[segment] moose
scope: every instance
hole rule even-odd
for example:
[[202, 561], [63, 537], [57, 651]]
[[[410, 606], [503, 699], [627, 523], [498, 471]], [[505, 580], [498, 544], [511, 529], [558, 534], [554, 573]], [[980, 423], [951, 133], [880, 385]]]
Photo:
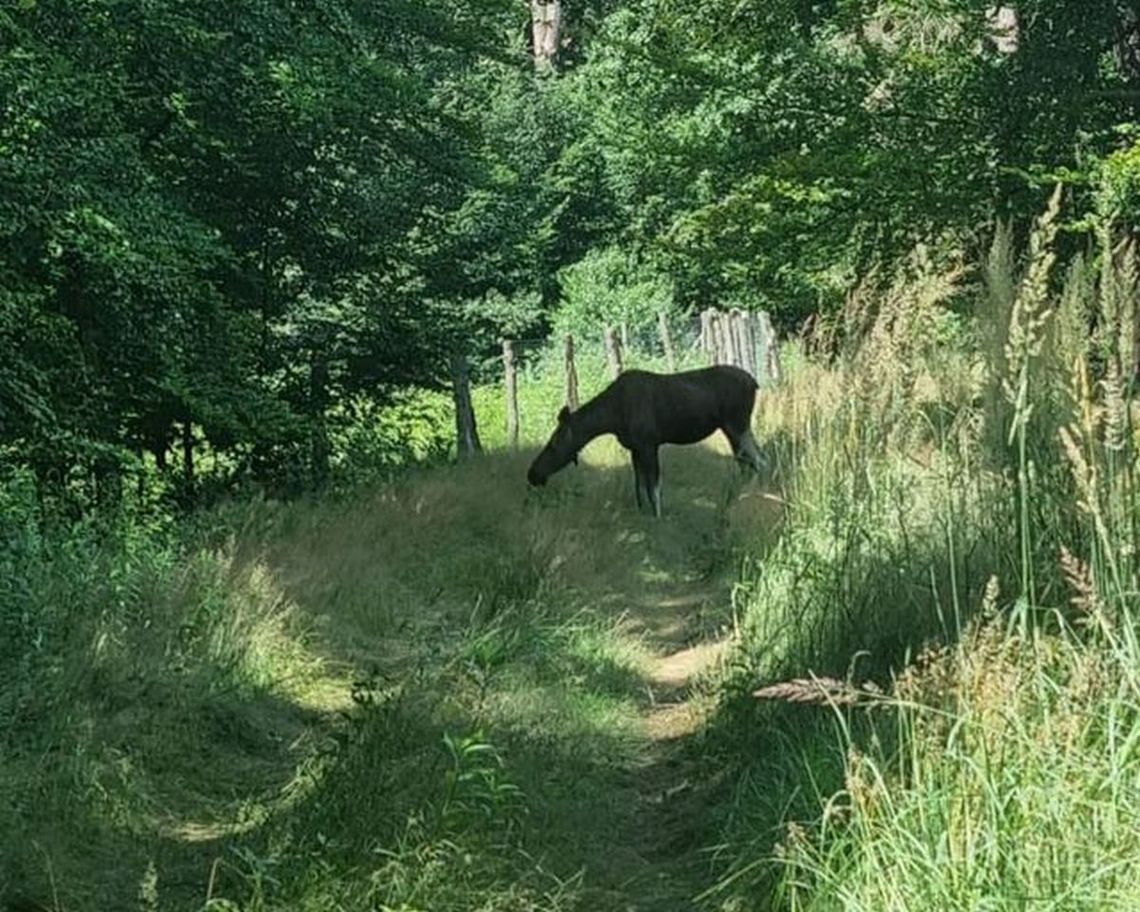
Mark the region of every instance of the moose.
[[758, 471], [763, 467], [763, 457], [750, 429], [757, 385], [750, 373], [729, 365], [718, 366], [670, 374], [633, 370], [621, 374], [615, 381], [574, 413], [564, 406], [559, 413], [556, 429], [527, 472], [529, 485], [543, 486], [551, 475], [577, 459], [578, 452], [592, 439], [611, 432], [632, 455], [637, 506], [641, 510], [643, 493], [657, 518], [661, 516], [661, 492], [658, 447], [663, 444], [691, 444], [701, 441], [718, 429], [724, 432], [737, 459]]

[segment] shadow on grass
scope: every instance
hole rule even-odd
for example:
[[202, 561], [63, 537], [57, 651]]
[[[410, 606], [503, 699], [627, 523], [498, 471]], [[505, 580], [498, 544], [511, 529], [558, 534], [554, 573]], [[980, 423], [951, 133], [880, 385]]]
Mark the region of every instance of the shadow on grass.
[[[265, 852], [287, 832], [317, 834], [341, 847], [343, 871], [361, 871], [382, 847], [402, 846], [396, 854], [411, 867], [392, 879], [425, 877], [417, 859], [439, 840], [464, 846], [493, 878], [466, 886], [477, 894], [512, 881], [540, 893], [553, 882], [575, 884], [568, 908], [685, 908], [695, 885], [666, 872], [663, 858], [697, 848], [693, 826], [667, 814], [666, 779], [676, 772], [643, 733], [641, 711], [652, 682], [645, 672], [642, 641], [658, 646], [680, 644], [699, 625], [723, 624], [731, 615], [724, 551], [732, 546], [729, 512], [750, 493], [729, 457], [696, 446], [664, 454], [667, 514], [661, 521], [635, 511], [631, 471], [621, 453], [601, 449], [536, 493], [524, 485], [529, 452], [491, 454], [393, 490], [377, 491], [331, 516], [318, 504], [315, 515], [288, 518], [249, 555], [267, 563], [291, 600], [321, 633], [314, 644], [333, 664], [360, 668], [363, 657], [394, 679], [420, 668], [419, 729], [399, 736], [421, 744], [405, 774], [420, 785], [394, 784], [386, 791], [420, 795], [410, 806], [388, 806], [383, 798], [356, 800], [379, 764], [402, 766], [401, 749], [342, 745], [304, 801], [272, 814], [255, 838]], [[480, 827], [424, 823], [449, 819], [449, 777], [469, 782], [444, 745], [443, 735], [485, 739], [499, 759], [474, 777], [518, 787], [528, 810], [516, 821], [491, 787], [478, 798]], [[286, 904], [311, 896], [300, 879], [288, 890]], [[367, 823], [378, 818], [403, 821], [403, 834]], [[339, 601], [335, 625], [327, 617], [329, 592]], [[767, 521], [773, 511], [767, 507], [747, 518]]]
[[[534, 908], [627, 908], [633, 894], [645, 909], [681, 908], [690, 887], [664, 874], [654, 782], [666, 775], [665, 760], [645, 740], [640, 712], [650, 681], [644, 670], [644, 644], [670, 647], [731, 618], [726, 552], [738, 543], [733, 511], [750, 523], [749, 491], [728, 456], [698, 446], [663, 453], [666, 515], [661, 521], [635, 511], [629, 462], [616, 445], [595, 447], [578, 470], [558, 475], [542, 493], [525, 487], [526, 452], [496, 453], [347, 500], [235, 506], [218, 512], [211, 547], [189, 560], [217, 561], [222, 569], [202, 583], [191, 565], [135, 582], [106, 603], [110, 634], [89, 629], [60, 651], [60, 663], [83, 668], [92, 645], [111, 635], [117, 645], [100, 653], [98, 672], [64, 686], [44, 680], [42, 721], [0, 761], [16, 829], [1, 844], [0, 903], [99, 910], [135, 906], [153, 864], [157, 909], [200, 908], [210, 887], [253, 908], [326, 907], [358, 900], [381, 881], [439, 896], [438, 908], [465, 907], [461, 892], [521, 891]], [[186, 601], [166, 603], [158, 623], [150, 605], [164, 586], [188, 590]], [[377, 675], [348, 713], [351, 681]], [[203, 632], [194, 649], [174, 648], [196, 624]]]

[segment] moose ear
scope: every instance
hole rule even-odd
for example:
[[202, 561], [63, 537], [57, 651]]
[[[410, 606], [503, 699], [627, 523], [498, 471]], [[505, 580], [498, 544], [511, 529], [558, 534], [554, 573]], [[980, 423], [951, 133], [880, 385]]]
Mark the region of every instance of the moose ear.
[[570, 417], [570, 411], [568, 406], [563, 406], [558, 415], [558, 419], [559, 423], [565, 423]]

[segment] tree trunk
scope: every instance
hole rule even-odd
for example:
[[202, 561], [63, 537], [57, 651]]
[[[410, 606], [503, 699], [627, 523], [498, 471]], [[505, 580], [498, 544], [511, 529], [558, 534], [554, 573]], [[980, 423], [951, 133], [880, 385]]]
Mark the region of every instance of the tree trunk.
[[566, 391], [566, 406], [572, 411], [576, 411], [579, 406], [578, 381], [575, 364], [574, 344], [572, 335], [567, 334], [565, 338], [565, 369]]
[[457, 454], [460, 459], [483, 451], [478, 435], [475, 416], [470, 395], [470, 385], [467, 358], [461, 354], [453, 354], [450, 363], [450, 370], [456, 421], [457, 443]]
[[509, 446], [517, 448], [519, 441], [519, 430], [520, 424], [517, 385], [517, 364], [512, 342], [508, 340], [502, 340], [502, 355], [504, 366], [504, 373], [506, 400], [507, 437]]
[[662, 345], [666, 360], [667, 367], [670, 372], [676, 371], [676, 362], [668, 320], [666, 315], [663, 311], [658, 313], [658, 322]]
[[1130, 86], [1135, 89], [1140, 85], [1140, 10], [1135, 9], [1134, 0], [1117, 0], [1117, 7], [1115, 37], [1115, 53], [1119, 64]]
[[1018, 49], [1020, 41], [1020, 25], [1016, 8], [1011, 5], [1000, 5], [990, 9], [987, 14], [989, 29], [989, 40], [998, 53], [1005, 55], [1015, 54]]
[[606, 327], [604, 334], [605, 347], [608, 366], [612, 378], [616, 380], [622, 371], [622, 355], [620, 342], [615, 332], [613, 327]]
[[534, 63], [536, 67], [553, 67], [556, 61], [560, 42], [562, 12], [560, 0], [531, 0]]

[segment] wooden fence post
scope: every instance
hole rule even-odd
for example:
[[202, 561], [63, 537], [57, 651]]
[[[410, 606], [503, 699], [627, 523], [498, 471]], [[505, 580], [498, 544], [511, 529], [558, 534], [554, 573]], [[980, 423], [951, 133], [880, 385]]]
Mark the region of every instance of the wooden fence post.
[[733, 318], [731, 313], [720, 313], [721, 330], [725, 353], [725, 359], [724, 363], [735, 366], [739, 366], [739, 355], [736, 338], [733, 329]]
[[750, 337], [749, 326], [751, 319], [750, 313], [735, 308], [731, 313], [734, 340], [738, 358], [738, 366], [755, 377], [755, 357], [754, 352], [750, 350]]
[[713, 323], [714, 312], [712, 308], [707, 308], [700, 313], [700, 346], [701, 350], [709, 355], [711, 360], [715, 363], [716, 351]]
[[733, 364], [739, 368], [743, 368], [745, 363], [744, 355], [741, 336], [741, 313], [739, 309], [734, 309], [728, 312], [727, 319], [734, 357]]
[[578, 382], [575, 364], [574, 342], [571, 334], [566, 334], [565, 339], [565, 396], [566, 406], [572, 411], [576, 411], [579, 405]]
[[673, 373], [676, 369], [676, 362], [668, 320], [664, 311], [658, 312], [658, 324], [667, 365], [669, 371]]
[[616, 380], [622, 371], [622, 355], [620, 342], [612, 326], [607, 326], [604, 332], [604, 337], [607, 361], [612, 378]]
[[758, 347], [762, 363], [758, 366], [762, 368], [764, 382], [771, 384], [780, 382], [781, 376], [781, 369], [777, 341], [769, 314], [765, 311], [760, 311], [757, 315], [757, 327], [760, 341]]
[[482, 447], [478, 435], [475, 416], [470, 395], [470, 385], [467, 358], [462, 354], [456, 353], [451, 356], [450, 370], [456, 419], [457, 443], [457, 454], [460, 459], [482, 451]]
[[502, 342], [502, 354], [504, 369], [506, 404], [507, 438], [510, 447], [518, 448], [520, 424], [517, 385], [517, 364], [512, 342], [505, 339]]
[[194, 444], [195, 443], [192, 419], [188, 417], [182, 423], [183, 478], [186, 490], [192, 493], [195, 483]]
[[756, 337], [755, 329], [756, 323], [756, 315], [751, 312], [745, 312], [743, 326], [743, 334], [746, 357], [746, 367], [756, 380], [760, 381], [761, 370], [757, 360]]

